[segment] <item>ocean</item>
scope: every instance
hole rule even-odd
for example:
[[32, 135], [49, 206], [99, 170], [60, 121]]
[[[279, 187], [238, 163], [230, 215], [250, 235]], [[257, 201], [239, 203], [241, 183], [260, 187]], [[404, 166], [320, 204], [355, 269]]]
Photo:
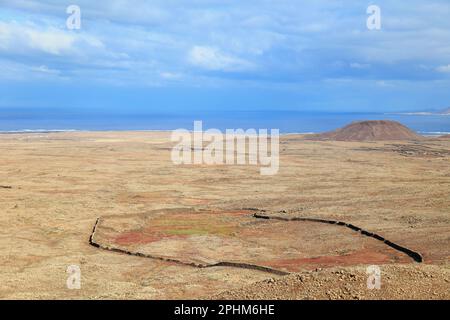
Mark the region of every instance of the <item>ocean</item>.
[[202, 120], [204, 129], [215, 128], [222, 130], [239, 128], [246, 129], [279, 129], [281, 133], [317, 133], [336, 129], [353, 121], [366, 120], [395, 120], [424, 135], [433, 135], [450, 134], [450, 115], [421, 115], [377, 113], [343, 113], [280, 111], [262, 111], [196, 112], [188, 114], [176, 113], [120, 112], [112, 113], [103, 111], [56, 110], [0, 108], [0, 132], [84, 131], [171, 130], [182, 128], [192, 130], [194, 120]]

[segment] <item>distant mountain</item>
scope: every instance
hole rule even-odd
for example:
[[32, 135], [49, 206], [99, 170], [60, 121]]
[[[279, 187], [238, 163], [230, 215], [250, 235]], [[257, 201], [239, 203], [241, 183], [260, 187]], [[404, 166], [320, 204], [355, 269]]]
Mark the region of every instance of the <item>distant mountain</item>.
[[423, 137], [396, 121], [379, 120], [375, 121], [367, 121], [353, 122], [346, 126], [333, 131], [320, 134], [316, 134], [307, 136], [306, 139], [311, 140], [323, 140], [346, 141], [375, 141], [398, 140], [418, 140], [423, 139]]
[[450, 108], [446, 108], [448, 109], [440, 110], [442, 111], [438, 112], [439, 114], [450, 115]]

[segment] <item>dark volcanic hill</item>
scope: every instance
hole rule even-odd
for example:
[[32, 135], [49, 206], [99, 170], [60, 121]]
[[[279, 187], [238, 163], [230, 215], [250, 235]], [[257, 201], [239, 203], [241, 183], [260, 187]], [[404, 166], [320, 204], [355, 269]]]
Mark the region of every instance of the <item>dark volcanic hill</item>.
[[344, 127], [333, 131], [320, 134], [316, 134], [306, 137], [306, 139], [313, 140], [325, 140], [348, 141], [374, 141], [397, 140], [419, 140], [424, 138], [398, 122], [385, 120], [377, 120], [375, 121], [366, 121], [354, 122]]

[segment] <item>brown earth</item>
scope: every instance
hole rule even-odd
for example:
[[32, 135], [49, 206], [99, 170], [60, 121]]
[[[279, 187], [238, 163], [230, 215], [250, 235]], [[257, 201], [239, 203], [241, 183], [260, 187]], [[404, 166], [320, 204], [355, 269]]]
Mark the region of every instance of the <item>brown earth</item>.
[[401, 265], [403, 266], [381, 265], [380, 289], [367, 289], [367, 269], [360, 266], [356, 267], [321, 269], [289, 275], [280, 279], [269, 279], [242, 287], [238, 289], [211, 296], [212, 299], [238, 300], [247, 299], [257, 299], [274, 300], [278, 299], [289, 300], [309, 300], [322, 299], [345, 300], [378, 299], [384, 300], [401, 299], [449, 299], [450, 270], [428, 265], [416, 266]]
[[[170, 158], [172, 144], [169, 132], [68, 132], [64, 133], [0, 135], [0, 186], [0, 236], [0, 299], [196, 299], [209, 297], [257, 283], [269, 278], [281, 281], [286, 278], [261, 271], [221, 266], [209, 268], [201, 268], [103, 250], [89, 245], [89, 237], [96, 220], [104, 216], [117, 216], [132, 220], [138, 215], [152, 215], [156, 210], [163, 213], [208, 210], [221, 212], [256, 208], [293, 217], [311, 217], [344, 221], [368, 230], [421, 253], [424, 259], [424, 264], [382, 258], [392, 252], [382, 247], [373, 247], [370, 239], [348, 242], [358, 234], [347, 234], [334, 226], [319, 226], [301, 223], [288, 227], [296, 230], [297, 234], [273, 232], [267, 227], [263, 238], [296, 242], [291, 236], [306, 240], [307, 245], [291, 247], [293, 253], [300, 250], [303, 254], [271, 261], [301, 274], [321, 267], [329, 280], [326, 291], [319, 288], [304, 296], [310, 298], [327, 298], [326, 292], [330, 291], [330, 298], [339, 298], [333, 291], [345, 290], [347, 280], [327, 269], [337, 267], [345, 273], [362, 269], [356, 286], [361, 298], [371, 298], [373, 293], [366, 292], [364, 271], [367, 264], [376, 263], [390, 278], [381, 278], [388, 287], [373, 298], [397, 297], [401, 299], [422, 297], [450, 299], [448, 279], [450, 252], [450, 140], [436, 140], [379, 142], [310, 141], [299, 135], [282, 136], [280, 143], [280, 170], [276, 176], [261, 176], [257, 165], [174, 165]], [[120, 246], [155, 240], [153, 232], [144, 237], [132, 227], [115, 239]], [[67, 267], [74, 264], [81, 266], [82, 286], [80, 290], [67, 290]], [[260, 230], [251, 228], [245, 231], [256, 237]], [[217, 228], [215, 232], [227, 234], [228, 230]], [[168, 230], [161, 222], [157, 230]], [[186, 228], [171, 231], [190, 233]], [[311, 291], [316, 282], [310, 281]], [[411, 284], [402, 283], [407, 278]]]
[[377, 141], [400, 140], [420, 140], [424, 138], [398, 122], [385, 120], [377, 120], [375, 121], [366, 121], [354, 122], [342, 128], [329, 132], [318, 134], [310, 135], [306, 138], [313, 140], [324, 140], [347, 141]]
[[170, 261], [177, 261], [182, 264], [193, 265], [200, 267], [208, 267], [223, 264], [266, 270], [272, 273], [280, 274], [310, 269], [320, 266], [353, 265], [360, 263], [382, 264], [391, 263], [410, 263], [414, 260], [403, 252], [396, 250], [382, 242], [340, 225], [310, 221], [287, 221], [259, 219], [253, 215], [251, 210], [203, 210], [199, 211], [182, 209], [155, 211], [133, 216], [103, 216], [98, 221], [90, 242], [106, 250], [117, 250], [125, 253]]

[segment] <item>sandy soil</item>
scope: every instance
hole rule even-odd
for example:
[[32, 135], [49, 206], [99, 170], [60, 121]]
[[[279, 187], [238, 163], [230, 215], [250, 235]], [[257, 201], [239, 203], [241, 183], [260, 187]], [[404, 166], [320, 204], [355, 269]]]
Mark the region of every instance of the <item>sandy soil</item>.
[[[281, 153], [279, 174], [272, 176], [260, 176], [258, 166], [194, 165], [176, 166], [171, 162], [169, 132], [71, 132], [44, 134], [0, 134], [0, 298], [25, 299], [123, 298], [127, 299], [206, 298], [226, 292], [248, 296], [247, 287], [257, 289], [262, 281], [291, 281], [292, 275], [284, 278], [261, 271], [222, 267], [200, 269], [190, 266], [107, 251], [89, 245], [89, 237], [97, 217], [108, 215], [130, 216], [162, 209], [187, 210], [239, 210], [243, 208], [256, 208], [286, 215], [332, 219], [354, 224], [421, 253], [425, 261], [421, 266], [406, 259], [399, 264], [385, 266], [392, 281], [385, 281], [396, 293], [365, 293], [366, 280], [361, 270], [365, 270], [364, 256], [346, 258], [346, 252], [338, 246], [344, 237], [337, 231], [335, 240], [318, 239], [317, 249], [320, 254], [305, 265], [305, 273], [318, 268], [342, 267], [343, 273], [356, 273], [357, 290], [343, 298], [432, 298], [450, 299], [448, 277], [450, 249], [450, 141], [445, 139], [416, 142], [350, 142], [306, 141], [300, 136], [291, 135], [282, 138], [280, 148]], [[336, 293], [326, 295], [326, 290], [317, 290], [308, 294], [297, 294], [283, 298], [340, 298], [340, 286], [334, 286], [340, 276], [325, 268], [330, 285], [328, 291], [335, 289]], [[73, 264], [80, 265], [82, 274], [81, 290], [69, 290], [66, 286], [66, 267]], [[432, 268], [424, 273], [432, 275], [435, 290], [429, 290], [430, 282], [422, 277], [421, 268]], [[412, 286], [402, 283], [403, 269], [409, 275]], [[295, 282], [291, 287], [300, 288]]]

